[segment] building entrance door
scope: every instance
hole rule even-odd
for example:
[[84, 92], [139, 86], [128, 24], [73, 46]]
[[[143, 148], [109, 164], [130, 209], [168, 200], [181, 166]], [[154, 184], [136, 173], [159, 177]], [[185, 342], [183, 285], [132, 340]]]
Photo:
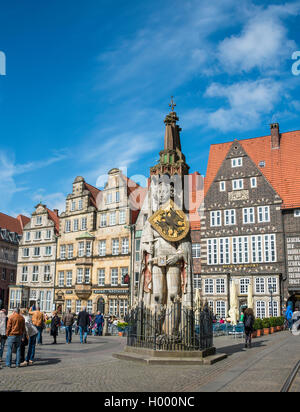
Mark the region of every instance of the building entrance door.
[[97, 306], [97, 311], [100, 311], [103, 315], [105, 311], [105, 302], [104, 298], [100, 297], [102, 298], [99, 298]]

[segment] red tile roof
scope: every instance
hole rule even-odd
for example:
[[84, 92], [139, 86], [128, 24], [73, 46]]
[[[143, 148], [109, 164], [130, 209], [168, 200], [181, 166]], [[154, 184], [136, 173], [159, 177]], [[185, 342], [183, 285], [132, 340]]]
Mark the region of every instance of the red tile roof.
[[[296, 131], [281, 133], [280, 149], [271, 149], [271, 135], [251, 139], [239, 140], [239, 142], [245, 151], [260, 170], [278, 194], [283, 200], [282, 208], [284, 209], [300, 207], [300, 130]], [[226, 142], [226, 143], [211, 145], [205, 181], [205, 196], [214, 179], [233, 142]], [[265, 167], [258, 167], [261, 161], [265, 161]]]
[[22, 235], [24, 226], [31, 221], [28, 217], [22, 215], [18, 215], [17, 218], [12, 217], [2, 213], [0, 213], [0, 228], [9, 230], [11, 232], [17, 233], [21, 235]]
[[191, 230], [200, 230], [200, 220], [199, 209], [204, 199], [204, 186], [203, 188], [204, 178], [197, 171], [192, 174], [188, 174], [189, 182], [189, 217]]
[[56, 212], [51, 210], [47, 208], [48, 215], [50, 219], [54, 222], [55, 226], [56, 232], [59, 233], [59, 217]]
[[97, 208], [97, 197], [98, 195], [101, 191], [95, 187], [85, 182], [84, 181], [85, 188], [90, 191], [91, 195], [91, 202], [93, 206]]

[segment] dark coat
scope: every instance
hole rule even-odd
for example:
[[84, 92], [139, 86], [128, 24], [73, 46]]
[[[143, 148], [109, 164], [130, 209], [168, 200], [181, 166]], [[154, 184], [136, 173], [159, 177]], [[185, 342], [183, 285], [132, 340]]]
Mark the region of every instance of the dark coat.
[[78, 320], [77, 322], [78, 326], [85, 328], [89, 326], [90, 322], [90, 318], [88, 312], [84, 311], [81, 311], [78, 315]]
[[246, 334], [251, 333], [255, 330], [253, 328], [254, 324], [254, 320], [255, 320], [253, 316], [246, 313], [245, 313], [243, 322], [245, 327], [245, 330]]
[[60, 318], [58, 316], [54, 316], [51, 321], [51, 333], [50, 331], [51, 336], [57, 336], [58, 334], [58, 328], [60, 325]]

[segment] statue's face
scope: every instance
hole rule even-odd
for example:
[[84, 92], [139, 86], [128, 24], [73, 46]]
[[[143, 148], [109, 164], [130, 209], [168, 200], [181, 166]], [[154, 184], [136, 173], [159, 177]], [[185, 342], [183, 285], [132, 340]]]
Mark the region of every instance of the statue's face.
[[159, 183], [158, 190], [158, 196], [159, 202], [161, 205], [165, 203], [170, 199], [171, 193], [171, 187], [169, 182], [165, 182], [163, 181]]

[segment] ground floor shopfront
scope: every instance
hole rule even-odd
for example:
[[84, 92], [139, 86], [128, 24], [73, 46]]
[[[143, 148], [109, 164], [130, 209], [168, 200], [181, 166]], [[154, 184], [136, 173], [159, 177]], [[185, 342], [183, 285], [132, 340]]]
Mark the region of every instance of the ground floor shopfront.
[[94, 314], [100, 311], [103, 314], [113, 315], [122, 320], [128, 312], [128, 288], [118, 289], [95, 289], [91, 287], [86, 289], [80, 288], [74, 288], [65, 290], [61, 289], [55, 289], [55, 304], [56, 308], [59, 312], [64, 313], [68, 310], [77, 314], [81, 311], [83, 307], [86, 307], [89, 313]]
[[239, 313], [248, 306], [249, 293], [251, 294], [255, 316], [259, 318], [264, 318], [274, 316], [280, 316], [282, 313], [282, 285], [281, 276], [277, 274], [251, 274], [243, 275], [239, 274], [221, 275], [206, 274], [208, 275], [202, 275], [201, 290], [201, 299], [204, 303], [206, 300], [216, 317], [225, 319], [229, 317], [228, 313], [231, 306], [231, 292], [232, 282], [234, 282], [236, 287], [236, 297], [238, 305]]
[[9, 305], [8, 309], [10, 314], [14, 308], [17, 307], [21, 308], [40, 307], [40, 310], [49, 316], [52, 316], [53, 310], [55, 309], [54, 300], [54, 287], [50, 287], [34, 286], [36, 287], [21, 285], [10, 285], [9, 290]]

